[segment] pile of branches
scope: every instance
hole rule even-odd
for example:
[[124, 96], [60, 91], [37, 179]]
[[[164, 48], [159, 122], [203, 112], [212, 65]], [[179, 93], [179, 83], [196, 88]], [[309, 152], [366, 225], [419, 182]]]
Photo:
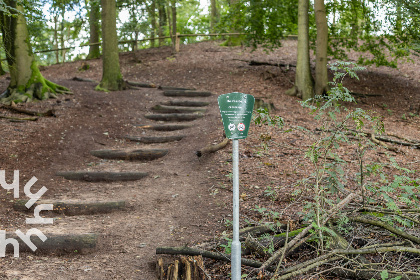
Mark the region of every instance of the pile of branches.
[[[279, 228], [274, 229], [269, 226], [260, 226], [242, 229], [240, 234], [242, 245], [242, 268], [243, 274], [247, 274], [246, 279], [290, 279], [298, 275], [325, 276], [333, 276], [342, 279], [420, 279], [420, 209], [402, 209], [397, 212], [377, 206], [363, 206], [360, 196], [354, 193], [350, 193], [338, 204], [322, 217], [321, 225], [324, 227], [323, 246], [320, 245], [318, 232], [315, 228], [317, 223], [311, 223], [299, 227], [294, 223], [288, 223]], [[156, 254], [200, 256], [223, 262], [230, 262], [230, 257], [220, 246], [227, 248], [226, 241], [220, 243], [197, 247], [157, 247]], [[393, 224], [382, 221], [385, 216], [392, 216], [411, 221], [411, 226], [405, 227], [401, 224]]]

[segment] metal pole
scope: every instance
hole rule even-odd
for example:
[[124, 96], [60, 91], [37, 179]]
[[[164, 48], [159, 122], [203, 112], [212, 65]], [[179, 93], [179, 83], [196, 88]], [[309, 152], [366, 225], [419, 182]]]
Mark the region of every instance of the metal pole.
[[231, 272], [232, 280], [241, 280], [241, 244], [239, 240], [239, 140], [235, 139], [233, 141], [233, 204], [233, 238], [231, 248]]

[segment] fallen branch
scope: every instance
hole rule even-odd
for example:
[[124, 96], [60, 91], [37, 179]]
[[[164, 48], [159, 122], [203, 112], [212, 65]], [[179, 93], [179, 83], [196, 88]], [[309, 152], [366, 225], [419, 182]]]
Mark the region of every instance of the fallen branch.
[[[203, 257], [209, 258], [215, 260], [226, 261], [230, 262], [230, 255], [226, 255], [216, 252], [207, 251], [188, 247], [156, 247], [156, 254], [181, 255], [196, 256], [200, 255]], [[256, 268], [259, 268], [262, 264], [261, 262], [247, 259], [241, 257], [241, 264], [244, 265]], [[275, 268], [269, 265], [266, 269], [273, 272]]]
[[245, 60], [235, 59], [233, 60], [238, 60], [243, 62], [247, 62], [249, 66], [267, 66], [284, 67], [288, 67], [286, 68], [292, 67], [296, 67], [296, 65], [283, 63], [272, 63], [259, 61], [251, 60]]
[[90, 82], [99, 84], [99, 81], [94, 80], [90, 79], [86, 79], [78, 77], [75, 77], [71, 80], [82, 82]]
[[[329, 211], [329, 215], [324, 219], [320, 225], [321, 226], [325, 225], [328, 221], [330, 219], [339, 211], [343, 208], [355, 198], [359, 196], [358, 195], [354, 193], [350, 193], [349, 195], [338, 204], [337, 203], [336, 207]], [[313, 225], [312, 224], [307, 227], [301, 232], [288, 244], [286, 249], [285, 251], [287, 254], [287, 251], [296, 245], [297, 245], [304, 242], [300, 242], [301, 239], [306, 236], [313, 227]], [[283, 252], [283, 249], [280, 249], [260, 267], [260, 270], [266, 269], [275, 261], [280, 257]]]
[[27, 115], [43, 117], [54, 116], [54, 117], [56, 116], [54, 110], [52, 109], [48, 110], [44, 112], [40, 112], [28, 110], [14, 106], [3, 105], [2, 108], [3, 108], [20, 113], [27, 114]]
[[418, 244], [420, 244], [420, 238], [409, 234], [400, 230], [395, 228], [388, 224], [380, 221], [368, 219], [361, 217], [349, 217], [349, 221], [367, 224], [372, 225], [379, 227], [381, 227], [401, 237], [409, 240]]
[[131, 81], [126, 80], [125, 82], [130, 86], [145, 88], [156, 88], [156, 85], [152, 83], [143, 83]]
[[0, 116], [0, 118], [4, 119], [8, 119], [12, 121], [37, 121], [38, 119], [38, 117], [30, 117], [24, 118], [12, 117], [4, 116]]
[[203, 154], [216, 152], [217, 151], [223, 148], [229, 143], [230, 139], [226, 138], [220, 143], [215, 145], [212, 145], [212, 144], [205, 147], [204, 148], [197, 151], [194, 153], [199, 157], [201, 157]]
[[372, 132], [371, 134], [371, 138], [373, 142], [381, 146], [382, 146], [387, 149], [398, 153], [399, 152], [398, 149], [394, 148], [395, 147], [390, 147], [381, 141], [378, 140]]

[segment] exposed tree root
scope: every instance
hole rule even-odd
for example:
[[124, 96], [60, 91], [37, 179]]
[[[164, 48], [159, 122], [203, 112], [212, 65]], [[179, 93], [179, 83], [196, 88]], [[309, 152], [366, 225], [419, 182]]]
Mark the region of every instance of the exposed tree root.
[[42, 81], [33, 83], [27, 88], [8, 88], [4, 96], [0, 101], [1, 104], [10, 105], [13, 103], [21, 103], [30, 102], [36, 99], [41, 100], [45, 100], [51, 98], [57, 98], [57, 94], [72, 94], [72, 92], [67, 88], [56, 84], [47, 80], [41, 76], [41, 77], [37, 79]]
[[53, 109], [48, 110], [44, 112], [40, 112], [28, 110], [14, 106], [3, 105], [2, 108], [3, 108], [20, 113], [27, 114], [27, 115], [45, 117], [52, 116], [56, 117], [55, 112]]

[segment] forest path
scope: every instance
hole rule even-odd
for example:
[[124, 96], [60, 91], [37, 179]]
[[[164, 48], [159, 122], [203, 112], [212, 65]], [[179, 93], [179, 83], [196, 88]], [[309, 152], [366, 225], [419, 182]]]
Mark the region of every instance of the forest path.
[[[195, 151], [223, 137], [217, 136], [214, 127], [221, 124], [215, 95], [200, 97], [168, 97], [163, 95], [163, 91], [156, 89], [142, 89], [108, 93], [93, 93], [102, 96], [97, 103], [91, 101], [96, 97], [91, 95], [78, 98], [79, 106], [90, 110], [72, 108], [65, 111], [73, 116], [67, 119], [66, 126], [57, 131], [57, 135], [66, 135], [57, 142], [62, 151], [61, 156], [54, 156], [47, 172], [38, 176], [39, 181], [57, 172], [70, 171], [98, 173], [105, 172], [116, 174], [123, 172], [145, 172], [149, 175], [138, 180], [126, 181], [90, 182], [66, 179], [53, 176], [54, 186], [46, 185], [49, 190], [45, 196], [49, 199], [66, 203], [74, 202], [91, 203], [110, 201], [125, 201], [125, 207], [120, 207], [109, 213], [90, 213], [93, 215], [81, 215], [76, 211], [73, 216], [57, 215], [47, 215], [55, 218], [54, 225], [41, 225], [37, 227], [46, 235], [60, 235], [94, 233], [99, 237], [96, 249], [62, 253], [46, 251], [35, 254], [24, 253], [17, 259], [3, 266], [6, 277], [24, 279], [155, 279], [155, 247], [165, 245], [180, 245], [203, 241], [214, 235], [220, 215], [213, 215], [214, 210], [220, 213], [222, 204], [216, 205], [209, 192], [214, 183], [208, 160], [196, 156]], [[150, 120], [144, 117], [155, 104], [168, 104], [175, 99], [184, 102], [190, 103], [205, 101], [211, 105], [201, 108], [207, 108], [203, 116], [195, 120], [176, 123], [191, 126], [181, 130], [161, 131], [141, 128], [141, 125], [167, 124], [167, 122]], [[92, 155], [92, 150], [105, 150], [144, 151], [168, 149], [168, 155], [151, 160], [100, 159]], [[183, 135], [183, 139], [175, 142], [148, 144], [125, 140], [127, 135], [144, 139]], [[22, 225], [18, 227], [24, 232], [31, 227]], [[88, 83], [77, 86], [94, 86]], [[192, 116], [197, 113], [185, 113]], [[22, 215], [31, 216], [31, 212]]]

